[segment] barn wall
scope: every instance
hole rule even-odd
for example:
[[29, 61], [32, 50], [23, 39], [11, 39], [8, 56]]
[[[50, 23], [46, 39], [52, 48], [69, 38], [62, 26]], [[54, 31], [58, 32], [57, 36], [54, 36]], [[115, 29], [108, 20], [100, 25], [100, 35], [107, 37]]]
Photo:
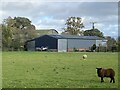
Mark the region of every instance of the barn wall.
[[68, 49], [71, 48], [82, 49], [86, 48], [84, 49], [89, 49], [92, 45], [96, 43], [96, 41], [94, 40], [87, 40], [73, 39], [68, 39]]
[[48, 49], [57, 49], [57, 39], [50, 37], [46, 35], [44, 36], [43, 36], [39, 38], [38, 37], [35, 41], [35, 47], [37, 48], [40, 47], [38, 48], [44, 47], [48, 47]]
[[96, 40], [96, 46], [102, 45], [101, 46], [107, 47], [107, 40]]
[[102, 45], [102, 40], [96, 40], [96, 46]]
[[35, 51], [35, 41], [29, 41], [31, 42], [27, 42], [27, 50], [30, 51]]
[[102, 40], [91, 40], [79, 39], [81, 38], [77, 39], [78, 38], [73, 39], [69, 38], [68, 40], [68, 38], [64, 38], [54, 37], [47, 35], [43, 35], [45, 36], [42, 36], [38, 38], [36, 38], [28, 42], [27, 43], [27, 49], [32, 51], [36, 49], [34, 48], [48, 47], [48, 49], [51, 49], [56, 51], [57, 50], [59, 52], [65, 52], [75, 49], [73, 48], [81, 50], [82, 49], [90, 49], [91, 46], [93, 46], [93, 44], [96, 44], [97, 46], [101, 43], [105, 45], [105, 42], [102, 42]]
[[58, 39], [58, 52], [67, 52], [67, 39]]

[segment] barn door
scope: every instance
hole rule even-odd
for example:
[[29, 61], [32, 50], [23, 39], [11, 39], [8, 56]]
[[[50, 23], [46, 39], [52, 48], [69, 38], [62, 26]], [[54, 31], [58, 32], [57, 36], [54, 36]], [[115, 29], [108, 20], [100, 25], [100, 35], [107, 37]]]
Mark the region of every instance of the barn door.
[[67, 40], [65, 39], [58, 39], [58, 52], [67, 52]]

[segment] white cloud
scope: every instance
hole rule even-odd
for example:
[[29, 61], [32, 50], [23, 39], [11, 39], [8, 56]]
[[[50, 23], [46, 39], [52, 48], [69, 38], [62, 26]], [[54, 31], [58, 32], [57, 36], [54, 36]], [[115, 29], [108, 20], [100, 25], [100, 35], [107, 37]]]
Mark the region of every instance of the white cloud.
[[20, 0], [22, 1], [18, 0], [9, 0], [11, 1], [7, 0], [0, 0], [3, 2], [118, 2], [120, 0], [44, 0], [46, 1], [42, 0]]
[[112, 37], [116, 36], [114, 37], [118, 36], [118, 25], [109, 25], [108, 27], [104, 27], [103, 31], [106, 36], [114, 36]]
[[85, 26], [84, 30], [85, 29], [91, 29], [92, 27], [91, 23], [89, 23], [94, 21], [98, 23], [95, 24], [95, 27], [99, 29], [105, 33], [106, 36], [107, 34], [112, 33], [107, 31], [111, 30], [111, 32], [114, 28], [116, 33], [117, 33], [117, 28], [116, 26], [114, 27], [113, 25], [118, 25], [118, 13], [117, 8], [118, 10], [117, 3], [113, 2], [112, 3], [108, 2], [63, 2], [65, 1], [61, 2], [35, 2], [31, 1], [27, 2], [23, 2], [23, 1], [18, 3], [17, 1], [15, 2], [6, 2], [4, 1], [3, 5], [2, 3], [2, 8], [0, 8], [0, 14], [2, 14], [1, 20], [8, 17], [9, 16], [15, 17], [16, 16], [23, 16], [29, 18], [32, 22], [37, 28], [54, 28], [60, 31], [62, 27], [63, 29], [65, 26], [65, 22], [68, 17], [72, 16], [76, 16], [81, 17], [83, 18], [83, 22]]

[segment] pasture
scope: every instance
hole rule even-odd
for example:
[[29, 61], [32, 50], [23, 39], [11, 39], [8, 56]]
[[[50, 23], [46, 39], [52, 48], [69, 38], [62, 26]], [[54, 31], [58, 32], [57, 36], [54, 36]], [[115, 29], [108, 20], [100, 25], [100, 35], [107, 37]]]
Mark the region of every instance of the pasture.
[[[102, 52], [96, 53], [98, 52], [74, 52], [66, 53], [48, 52], [3, 52], [2, 55], [2, 69], [3, 73], [2, 86], [4, 88], [118, 88], [118, 55], [117, 53], [105, 52], [107, 53]], [[116, 81], [116, 83], [109, 83], [110, 79], [111, 78], [104, 78], [105, 82], [101, 83], [100, 80], [100, 79], [97, 75], [96, 71], [96, 67], [110, 68], [108, 67], [110, 67], [114, 69], [116, 73], [115, 79]], [[88, 58], [86, 60], [82, 60], [82, 56], [83, 54], [87, 54]]]

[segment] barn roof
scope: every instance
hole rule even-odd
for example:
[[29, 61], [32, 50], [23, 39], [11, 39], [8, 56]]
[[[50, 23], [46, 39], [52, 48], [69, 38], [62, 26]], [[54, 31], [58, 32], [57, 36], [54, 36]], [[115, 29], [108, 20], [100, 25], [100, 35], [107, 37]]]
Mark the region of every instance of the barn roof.
[[48, 36], [58, 39], [81, 39], [94, 40], [101, 40], [104, 39], [96, 36], [83, 36], [71, 35], [48, 35]]
[[104, 39], [96, 36], [84, 36], [70, 35], [44, 35], [39, 37], [38, 37], [31, 40], [29, 40], [26, 42], [33, 41], [42, 37], [46, 36], [51, 37], [57, 39], [76, 39], [89, 40], [102, 40]]

